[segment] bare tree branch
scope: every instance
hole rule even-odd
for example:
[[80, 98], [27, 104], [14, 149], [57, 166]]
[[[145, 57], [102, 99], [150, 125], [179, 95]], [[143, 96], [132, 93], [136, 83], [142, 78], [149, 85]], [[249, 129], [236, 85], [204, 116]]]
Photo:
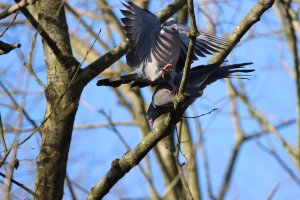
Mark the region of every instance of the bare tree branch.
[[0, 55], [6, 54], [13, 50], [17, 48], [20, 48], [21, 46], [21, 44], [10, 44], [0, 41]]
[[[36, 194], [30, 189], [24, 185], [17, 181], [13, 179], [11, 180], [12, 182], [13, 183], [20, 187], [29, 193], [36, 198], [39, 198], [37, 194]], [[4, 177], [2, 178], [7, 178], [7, 176], [1, 172], [0, 171], [0, 176]]]
[[[49, 35], [41, 25], [32, 15], [26, 7], [21, 7], [20, 9], [21, 11], [32, 25], [41, 36], [43, 39], [47, 44], [55, 55], [56, 57], [59, 61], [61, 63], [67, 68], [68, 68], [75, 65], [76, 66], [78, 66], [79, 63], [78, 62], [73, 56], [68, 55], [66, 50], [64, 50], [60, 49], [56, 43]], [[20, 2], [20, 0], [15, 0], [16, 3]]]
[[269, 194], [268, 195], [266, 199], [268, 200], [272, 200], [274, 196], [278, 190], [281, 184], [280, 183], [279, 181], [273, 188]]
[[294, 21], [291, 15], [291, 1], [286, 1], [280, 0], [276, 2], [275, 6], [275, 10], [278, 14], [280, 19], [282, 28], [284, 31], [293, 59], [294, 70], [296, 91], [296, 96], [297, 102], [296, 100], [297, 114], [297, 139], [296, 154], [298, 157], [298, 164], [300, 167], [300, 63], [298, 53], [299, 53], [298, 48], [298, 44], [296, 32], [293, 22]]
[[23, 8], [27, 7], [26, 6], [34, 4], [37, 0], [20, 0], [22, 1], [17, 1], [16, 4], [13, 5], [0, 13], [0, 19], [6, 18], [8, 16], [22, 9]]
[[261, 16], [270, 8], [271, 8], [275, 1], [276, 0], [258, 0], [254, 7], [251, 10], [242, 20], [236, 27], [230, 35], [228, 39], [231, 41], [231, 46], [228, 48], [218, 53], [216, 53], [210, 61], [210, 63], [214, 63], [224, 61], [234, 47], [240, 40], [245, 34], [255, 23], [259, 21]]
[[4, 148], [4, 151], [7, 151], [7, 146], [5, 140], [3, 128], [2, 120], [1, 113], [0, 114], [0, 135], [2, 144]]

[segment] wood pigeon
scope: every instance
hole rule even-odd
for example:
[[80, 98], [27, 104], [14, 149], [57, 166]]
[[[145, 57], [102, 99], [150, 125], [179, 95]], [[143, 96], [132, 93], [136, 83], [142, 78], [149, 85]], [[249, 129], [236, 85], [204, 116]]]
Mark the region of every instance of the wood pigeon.
[[[110, 86], [117, 87], [122, 84], [131, 83], [131, 87], [137, 86], [142, 87], [150, 85], [156, 85], [162, 83], [167, 83], [172, 86], [174, 86], [173, 81], [177, 73], [181, 72], [184, 65], [188, 47], [189, 40], [188, 36], [189, 28], [177, 22], [173, 17], [168, 20], [161, 26], [158, 18], [150, 12], [139, 7], [130, 0], [126, 0], [126, 3], [122, 3], [127, 9], [121, 11], [125, 18], [120, 18], [124, 25], [124, 31], [129, 40], [129, 49], [126, 54], [127, 63], [133, 70], [131, 73], [117, 77], [110, 78], [99, 80], [97, 83], [98, 86]], [[203, 56], [213, 53], [228, 46], [230, 42], [223, 40], [211, 35], [201, 32], [197, 38], [194, 52], [192, 56], [193, 61], [197, 60], [197, 56], [205, 57]]]
[[[220, 67], [220, 63], [217, 63], [204, 66], [202, 65], [192, 68], [191, 69], [187, 80], [186, 91], [188, 93], [188, 97], [185, 99], [184, 104], [186, 108], [190, 105], [199, 97], [201, 97], [206, 86], [220, 79], [227, 78], [231, 78], [236, 77], [242, 79], [247, 79], [247, 73], [255, 71], [254, 69], [243, 69], [243, 66], [248, 65], [253, 63], [245, 63], [229, 65]], [[151, 103], [147, 111], [146, 116], [149, 120], [149, 124], [152, 126], [156, 118], [165, 113], [170, 112], [174, 110], [174, 104], [175, 96], [171, 86], [165, 83], [158, 86], [153, 94]], [[178, 87], [181, 81], [182, 73], [178, 73], [175, 79], [174, 82]], [[243, 74], [234, 74], [239, 72]]]

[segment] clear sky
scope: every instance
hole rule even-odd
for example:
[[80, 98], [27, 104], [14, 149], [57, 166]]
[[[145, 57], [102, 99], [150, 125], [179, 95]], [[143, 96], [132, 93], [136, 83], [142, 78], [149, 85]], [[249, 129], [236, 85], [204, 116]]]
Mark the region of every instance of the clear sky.
[[[252, 68], [256, 70], [250, 80], [242, 81], [245, 85], [249, 98], [255, 107], [259, 110], [275, 125], [285, 120], [296, 119], [296, 107], [295, 86], [291, 77], [283, 67], [284, 63], [291, 66], [292, 60], [282, 34], [270, 34], [271, 31], [279, 30], [279, 24], [275, 12], [271, 8], [249, 32], [262, 35], [255, 39], [248, 39], [250, 34], [247, 34], [227, 58], [228, 64], [242, 62], [253, 62]], [[277, 183], [281, 185], [273, 199], [297, 199], [300, 195], [300, 187], [282, 168], [275, 159], [260, 148], [257, 142], [253, 140], [244, 144], [238, 158], [230, 188], [225, 199], [265, 199]], [[228, 96], [228, 91], [223, 81], [219, 81], [207, 87], [204, 96], [196, 101], [192, 107], [200, 114], [205, 113], [217, 107], [218, 111], [199, 119], [203, 129], [211, 173], [213, 191], [216, 195], [219, 191], [233, 146], [235, 137]], [[78, 184], [88, 192], [109, 169], [113, 160], [122, 156], [126, 151], [125, 147], [111, 130], [104, 128], [91, 130], [75, 130], [73, 136], [71, 145], [67, 172], [71, 180]], [[30, 93], [26, 97], [25, 108], [38, 125], [42, 120], [45, 110], [45, 100], [41, 89], [31, 77], [26, 87], [28, 73], [22, 63], [28, 61], [31, 42], [34, 32], [23, 26], [17, 26], [10, 29], [1, 40], [22, 44], [22, 48], [7, 55], [0, 56], [0, 79], [10, 88], [22, 90], [27, 88]], [[110, 113], [114, 122], [127, 122], [133, 120], [127, 111], [119, 104], [111, 88], [96, 86], [97, 78], [89, 83], [82, 94], [81, 102], [76, 117], [75, 124], [104, 123], [108, 121], [94, 110], [103, 110]], [[135, 198], [149, 196], [149, 191], [145, 179], [136, 166], [120, 181], [113, 188], [104, 199]], [[220, 22], [217, 26], [217, 36], [229, 34], [246, 13], [252, 8], [256, 1], [252, 0], [243, 0], [226, 3], [219, 3], [219, 14]], [[19, 149], [17, 157], [21, 160], [20, 167], [14, 174], [14, 178], [32, 188], [34, 184], [35, 159], [38, 154], [37, 142], [40, 138], [38, 134]], [[251, 118], [249, 113], [243, 103], [238, 102], [239, 110], [242, 117], [242, 127], [246, 134], [251, 134], [261, 130], [256, 121]], [[132, 149], [142, 140], [139, 128], [119, 126], [118, 130], [129, 144]], [[34, 68], [42, 81], [46, 84], [46, 72], [40, 38], [38, 37], [37, 47], [34, 59]], [[271, 136], [261, 137], [258, 141], [266, 146], [271, 142], [285, 163], [297, 174], [296, 170], [286, 152], [275, 138]], [[0, 110], [6, 126], [13, 126], [18, 114], [2, 105], [10, 102], [7, 97], [0, 95]], [[164, 192], [162, 176], [152, 151], [149, 155], [153, 167], [152, 172], [155, 178], [155, 185], [160, 194]], [[293, 147], [296, 142], [296, 127], [293, 125], [278, 131]], [[73, 17], [68, 14], [69, 31], [73, 34], [77, 34], [82, 37], [89, 36]], [[201, 153], [198, 148], [198, 162], [203, 198], [208, 199], [206, 184]], [[97, 33], [100, 27], [102, 31], [100, 38], [106, 42], [107, 38], [105, 24], [100, 21], [93, 21], [85, 19]], [[152, 1], [149, 8], [152, 12], [156, 12], [172, 1]], [[202, 11], [196, 6], [198, 29], [205, 31]], [[119, 10], [122, 6], [119, 1], [109, 1], [117, 15], [121, 16]], [[150, 103], [151, 95], [149, 88], [141, 89], [147, 102]], [[76, 193], [79, 199], [86, 197], [86, 193], [76, 187]], [[194, 120], [190, 120], [193, 138], [197, 138]], [[83, 6], [80, 10], [95, 9], [95, 4], [91, 3]], [[81, 5], [85, 1], [70, 1], [71, 5], [76, 6]], [[22, 124], [26, 128], [31, 128], [29, 122], [24, 119]], [[66, 187], [64, 199], [70, 199], [69, 191]], [[207, 63], [209, 59], [202, 59], [194, 65]], [[18, 102], [22, 101], [21, 95], [13, 94]], [[95, 49], [101, 53], [105, 52], [96, 44]], [[6, 134], [9, 142], [13, 138], [13, 134]], [[117, 45], [121, 41], [116, 35], [114, 39]], [[193, 116], [192, 110], [188, 109], [187, 114]], [[20, 13], [18, 19], [25, 20]], [[16, 191], [27, 194], [15, 187]], [[93, 40], [85, 40], [91, 44]], [[112, 42], [109, 47], [115, 47]], [[20, 136], [26, 137], [26, 132]], [[94, 12], [99, 15], [99, 10]], [[210, 13], [213, 18], [215, 13]], [[234, 80], [235, 85], [238, 81]]]

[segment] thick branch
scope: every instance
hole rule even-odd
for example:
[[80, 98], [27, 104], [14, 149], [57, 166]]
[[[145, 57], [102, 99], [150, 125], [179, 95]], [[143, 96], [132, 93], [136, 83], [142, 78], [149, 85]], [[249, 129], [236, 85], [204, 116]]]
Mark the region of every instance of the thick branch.
[[273, 5], [275, 0], [259, 0], [251, 10], [242, 20], [236, 27], [233, 31], [229, 37], [230, 42], [231, 40], [231, 46], [230, 44], [229, 48], [223, 50], [223, 51], [216, 54], [213, 57], [210, 61], [210, 63], [214, 63], [224, 61], [234, 47], [240, 40], [245, 34], [254, 24], [260, 20], [260, 18], [264, 13], [266, 11]]
[[111, 168], [104, 177], [99, 181], [95, 187], [93, 187], [87, 199], [91, 200], [96, 199], [102, 199], [109, 191], [115, 183], [119, 180], [128, 172], [142, 160], [146, 155], [154, 146], [159, 141], [166, 136], [166, 133], [170, 133], [176, 123], [170, 116], [169, 116], [159, 121], [158, 126], [147, 135], [133, 150], [127, 152], [121, 159], [117, 159], [112, 162]]

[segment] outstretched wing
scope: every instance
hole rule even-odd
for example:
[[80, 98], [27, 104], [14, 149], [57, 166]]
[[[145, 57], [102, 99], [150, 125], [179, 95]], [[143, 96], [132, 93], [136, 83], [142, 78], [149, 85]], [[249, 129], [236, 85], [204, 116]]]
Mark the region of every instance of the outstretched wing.
[[[192, 61], [198, 60], [197, 56], [204, 57], [207, 55], [212, 55], [212, 54], [221, 50], [230, 45], [230, 42], [217, 37], [203, 32], [199, 31], [199, 35], [196, 40], [196, 43], [192, 57]], [[181, 51], [178, 63], [176, 67], [176, 72], [178, 73], [182, 71], [187, 53], [189, 41], [188, 35], [189, 29], [189, 27], [183, 25], [179, 23], [178, 22], [178, 27], [180, 35], [182, 48], [181, 47]]]
[[138, 67], [141, 62], [149, 55], [150, 55], [152, 46], [158, 35], [160, 31], [160, 21], [155, 15], [150, 12], [146, 10], [142, 9], [136, 5], [130, 0], [126, 0], [126, 3], [122, 3], [128, 10], [121, 10], [121, 11], [125, 18], [121, 18], [122, 22], [124, 23], [124, 27], [125, 33], [129, 40], [129, 49], [126, 55], [127, 60], [127, 64], [131, 67]]

